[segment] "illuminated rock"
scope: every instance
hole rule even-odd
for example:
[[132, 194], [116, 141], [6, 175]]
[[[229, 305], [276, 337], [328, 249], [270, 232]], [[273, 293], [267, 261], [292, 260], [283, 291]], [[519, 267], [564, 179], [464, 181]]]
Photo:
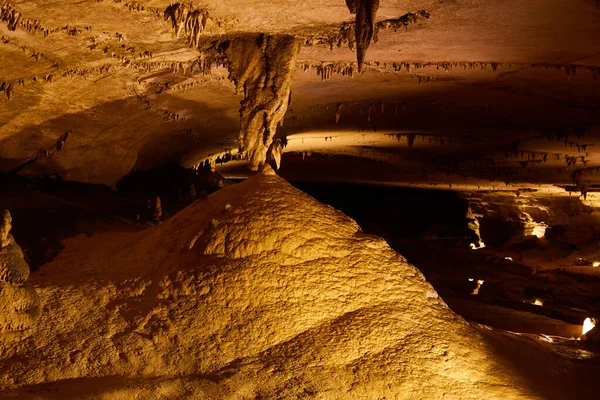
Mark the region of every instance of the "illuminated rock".
[[[351, 399], [394, 398], [430, 398], [471, 399], [492, 398], [521, 399], [531, 396], [521, 381], [495, 360], [494, 352], [484, 344], [484, 336], [451, 311], [417, 269], [390, 248], [382, 238], [364, 234], [353, 220], [292, 187], [279, 177], [259, 174], [243, 183], [226, 188], [192, 205], [157, 227], [142, 233], [104, 234], [70, 239], [57, 259], [43, 267], [35, 282], [45, 303], [52, 305], [53, 312], [42, 318], [34, 333], [21, 347], [2, 349], [0, 385], [13, 388], [12, 394], [26, 393], [34, 384], [47, 383], [55, 396], [146, 398], [156, 392], [179, 398], [225, 398], [258, 397], [289, 399], [308, 395]], [[131, 380], [109, 380], [120, 374], [136, 378]]]

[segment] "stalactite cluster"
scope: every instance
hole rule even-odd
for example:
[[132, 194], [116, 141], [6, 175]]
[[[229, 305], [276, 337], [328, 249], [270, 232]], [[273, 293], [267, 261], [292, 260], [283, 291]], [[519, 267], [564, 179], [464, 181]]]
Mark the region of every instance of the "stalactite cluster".
[[335, 47], [339, 48], [347, 45], [350, 50], [354, 51], [356, 46], [355, 37], [355, 27], [354, 23], [345, 22], [340, 25], [339, 28], [332, 29], [324, 33], [314, 34], [307, 36], [300, 36], [299, 39], [302, 40], [304, 46], [310, 47], [313, 46], [328, 45], [331, 51]]
[[40, 161], [48, 158], [63, 150], [63, 149], [67, 142], [72, 131], [64, 132], [53, 145], [45, 149], [40, 150], [31, 158], [35, 161]]
[[[96, 75], [105, 75], [113, 73], [124, 68], [129, 68], [147, 73], [160, 70], [169, 69], [176, 73], [196, 73], [209, 74], [211, 69], [217, 66], [227, 66], [217, 62], [211, 63], [205, 59], [203, 60], [199, 59], [191, 62], [174, 62], [170, 61], [142, 62], [119, 64], [106, 64], [95, 67], [87, 68], [80, 68], [74, 67], [68, 68], [51, 73], [26, 77], [18, 78], [11, 80], [0, 80], [0, 93], [4, 93], [9, 100], [13, 97], [15, 87], [38, 83], [52, 83], [56, 78], [79, 77], [85, 78]], [[192, 83], [190, 87], [196, 86]]]
[[378, 39], [378, 31], [381, 29], [391, 29], [395, 32], [403, 28], [407, 30], [409, 25], [412, 24], [417, 23], [420, 18], [429, 19], [430, 17], [430, 12], [424, 10], [420, 10], [413, 13], [408, 13], [398, 18], [393, 19], [389, 19], [377, 22], [373, 39], [376, 43]]
[[358, 68], [361, 72], [365, 64], [364, 58], [371, 41], [377, 42], [378, 29], [392, 29], [396, 32], [402, 27], [406, 28], [411, 24], [416, 23], [421, 18], [429, 19], [430, 13], [425, 10], [420, 10], [413, 13], [408, 13], [398, 18], [385, 20], [375, 23], [376, 12], [378, 8], [379, 0], [347, 0], [347, 5], [351, 13], [356, 15], [354, 23], [344, 22], [336, 29], [332, 29], [325, 33], [316, 34], [306, 37], [301, 36], [304, 46], [328, 45], [331, 50], [335, 47], [339, 48], [343, 45], [347, 45], [350, 50], [357, 50], [357, 62]]
[[181, 115], [168, 109], [154, 106], [154, 103], [149, 95], [135, 93], [137, 99], [140, 103], [144, 104], [146, 110], [150, 110], [159, 115], [167, 121], [173, 122], [177, 125], [181, 122], [187, 121], [187, 117]]
[[8, 22], [7, 23], [8, 30], [15, 31], [20, 21], [22, 16], [20, 12], [16, 11], [15, 7], [10, 3], [8, 1], [4, 0], [0, 9], [0, 21]]
[[283, 121], [289, 103], [292, 78], [296, 65], [296, 57], [301, 44], [292, 36], [284, 35], [267, 35], [261, 34], [257, 36], [232, 39], [225, 52], [229, 61], [229, 68], [230, 78], [235, 83], [237, 92], [245, 95], [240, 107], [241, 127], [239, 138], [240, 152], [248, 158], [250, 166], [253, 170], [257, 170], [260, 163], [266, 160], [268, 150], [275, 134], [277, 125]]
[[[495, 73], [499, 67], [538, 68], [548, 69], [552, 68], [565, 73], [569, 79], [575, 76], [577, 70], [588, 71], [595, 82], [600, 74], [600, 67], [583, 65], [563, 64], [532, 64], [477, 61], [437, 62], [365, 62], [362, 69], [374, 72], [388, 73], [389, 72], [400, 73], [404, 72], [409, 73], [422, 69], [431, 68], [448, 72], [458, 67], [464, 71], [479, 70], [490, 70]], [[311, 70], [315, 70], [320, 77], [324, 80], [330, 79], [333, 75], [352, 76], [357, 69], [357, 63], [339, 62], [315, 62], [303, 61], [298, 64], [298, 68], [305, 71]]]
[[329, 62], [312, 63], [306, 62], [302, 62], [297, 65], [297, 68], [306, 72], [311, 70], [315, 70], [317, 74], [321, 79], [323, 81], [330, 79], [333, 75], [349, 76], [351, 77], [355, 75], [356, 71], [357, 71], [355, 63]]
[[227, 79], [226, 77], [216, 76], [217, 77], [199, 79], [194, 81], [175, 85], [169, 85], [162, 90], [164, 91], [175, 92], [179, 92], [181, 93], [194, 88], [204, 85], [209, 82], [219, 81]]
[[416, 79], [417, 79], [419, 85], [421, 85], [423, 83], [429, 83], [433, 82], [436, 78], [434, 76], [422, 75], [416, 75]]
[[240, 153], [236, 150], [226, 150], [228, 151], [218, 153], [210, 154], [205, 158], [201, 160], [193, 166], [193, 169], [197, 170], [201, 168], [205, 168], [213, 170], [217, 164], [225, 164], [231, 161], [245, 160], [244, 154]]
[[162, 9], [145, 5], [137, 1], [112, 0], [116, 3], [120, 3], [130, 11], [133, 12], [148, 12], [156, 15], [160, 17], [164, 12]]
[[463, 143], [468, 141], [466, 139], [453, 137], [449, 135], [432, 134], [412, 133], [390, 133], [385, 136], [391, 137], [395, 139], [399, 142], [405, 139], [410, 149], [414, 144], [415, 139], [418, 137], [424, 142], [427, 140], [428, 144], [436, 144], [441, 146], [445, 146], [446, 144], [450, 147], [455, 143]]
[[54, 76], [53, 74], [47, 74], [39, 76], [38, 75], [27, 77], [14, 79], [9, 81], [0, 80], [0, 93], [4, 93], [9, 100], [13, 98], [14, 89], [17, 85], [22, 86], [29, 84], [41, 82], [51, 82]]
[[[135, 46], [124, 44], [117, 44], [102, 40], [98, 37], [90, 37], [86, 39], [92, 43], [86, 48], [91, 51], [101, 51], [105, 54], [109, 55], [113, 58], [122, 62], [128, 64], [139, 59], [151, 58], [153, 55], [153, 51], [140, 51], [136, 50]], [[119, 43], [125, 40], [124, 36], [118, 32], [114, 34], [113, 38], [119, 42]]]
[[188, 45], [196, 47], [199, 45], [200, 35], [206, 28], [209, 17], [208, 11], [205, 9], [195, 9], [190, 5], [185, 5], [178, 2], [167, 7], [164, 12], [164, 19], [167, 21], [171, 21], [172, 26], [176, 31], [177, 38], [184, 35], [188, 38]]
[[568, 78], [569, 79], [573, 78], [576, 74], [578, 70], [587, 71], [591, 76], [594, 81], [597, 81], [600, 74], [600, 67], [594, 66], [581, 65], [567, 64], [557, 64], [539, 63], [529, 65], [533, 68], [555, 69], [559, 71], [563, 71]]
[[16, 30], [18, 26], [28, 32], [33, 34], [41, 32], [46, 37], [52, 33], [63, 32], [70, 36], [78, 36], [84, 31], [90, 31], [91, 27], [87, 26], [83, 27], [75, 26], [68, 24], [62, 27], [54, 27], [52, 28], [44, 26], [40, 20], [28, 18], [24, 18], [20, 12], [16, 11], [15, 6], [6, 0], [3, 0], [0, 10], [0, 21], [7, 22], [8, 29], [12, 31]]

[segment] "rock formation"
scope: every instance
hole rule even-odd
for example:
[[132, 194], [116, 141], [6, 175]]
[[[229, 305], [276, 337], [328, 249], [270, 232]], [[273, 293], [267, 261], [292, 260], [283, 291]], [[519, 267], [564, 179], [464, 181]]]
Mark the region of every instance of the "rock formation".
[[358, 72], [362, 71], [366, 54], [374, 35], [376, 27], [375, 22], [377, 13], [379, 6], [379, 0], [346, 0], [346, 3], [351, 13], [356, 15], [355, 32], [355, 37], [357, 54]]
[[[155, 398], [157, 393], [176, 398], [275, 398], [330, 397], [368, 400], [375, 397], [473, 399], [490, 398], [525, 399], [534, 397], [519, 378], [495, 360], [481, 333], [452, 312], [418, 271], [380, 238], [364, 234], [353, 220], [292, 187], [281, 178], [265, 173], [212, 194], [206, 201], [196, 203], [149, 231], [117, 235], [105, 234], [69, 239], [58, 258], [40, 269], [53, 272], [37, 276], [43, 301], [53, 305], [53, 315], [40, 320], [37, 330], [19, 349], [7, 348], [0, 362], [0, 386], [12, 389], [5, 393], [30, 399], [29, 391], [44, 382], [49, 398]], [[119, 374], [132, 378], [112, 379]]]
[[24, 258], [23, 252], [10, 233], [12, 219], [9, 210], [3, 210], [0, 223], [0, 334], [10, 334], [27, 332], [32, 328], [39, 315], [40, 310], [39, 299], [34, 289], [25, 283], [29, 276], [29, 267]]
[[240, 114], [241, 126], [239, 137], [240, 152], [247, 158], [252, 170], [256, 170], [261, 162], [265, 161], [267, 157], [267, 152], [275, 134], [278, 124], [282, 124], [289, 102], [292, 77], [296, 64], [296, 57], [301, 44], [292, 36], [283, 35], [261, 35], [232, 39], [226, 51], [229, 62], [230, 79], [234, 81], [238, 93], [243, 93], [244, 98], [241, 102]]

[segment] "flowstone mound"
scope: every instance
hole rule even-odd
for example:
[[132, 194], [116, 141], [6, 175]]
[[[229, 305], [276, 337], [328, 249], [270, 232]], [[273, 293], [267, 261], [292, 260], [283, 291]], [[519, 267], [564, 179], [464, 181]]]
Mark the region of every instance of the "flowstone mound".
[[495, 356], [483, 343], [483, 337], [445, 305], [421, 274], [382, 239], [362, 233], [356, 223], [344, 214], [311, 198], [275, 175], [261, 174], [197, 201], [156, 228], [141, 233], [103, 234], [66, 240], [66, 250], [32, 276], [45, 303], [54, 310], [41, 320], [33, 336], [0, 353], [0, 386], [13, 388], [5, 393], [26, 398], [181, 398], [226, 399], [368, 398], [429, 399], [534, 398], [523, 383], [495, 360]]

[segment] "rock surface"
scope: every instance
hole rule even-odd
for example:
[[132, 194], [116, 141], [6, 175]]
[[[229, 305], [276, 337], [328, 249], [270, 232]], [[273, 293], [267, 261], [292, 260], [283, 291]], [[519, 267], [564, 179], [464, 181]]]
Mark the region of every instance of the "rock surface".
[[229, 187], [196, 202], [159, 226], [140, 233], [100, 234], [90, 238], [81, 236], [67, 240], [65, 251], [31, 277], [44, 303], [45, 312], [30, 338], [0, 347], [0, 386], [9, 397], [50, 399], [167, 398], [335, 398], [470, 399], [493, 398], [535, 398], [524, 382], [499, 363], [481, 333], [451, 311], [417, 270], [389, 247], [383, 239], [362, 233], [358, 225], [344, 214], [311, 198], [276, 176], [259, 174], [243, 183]]

